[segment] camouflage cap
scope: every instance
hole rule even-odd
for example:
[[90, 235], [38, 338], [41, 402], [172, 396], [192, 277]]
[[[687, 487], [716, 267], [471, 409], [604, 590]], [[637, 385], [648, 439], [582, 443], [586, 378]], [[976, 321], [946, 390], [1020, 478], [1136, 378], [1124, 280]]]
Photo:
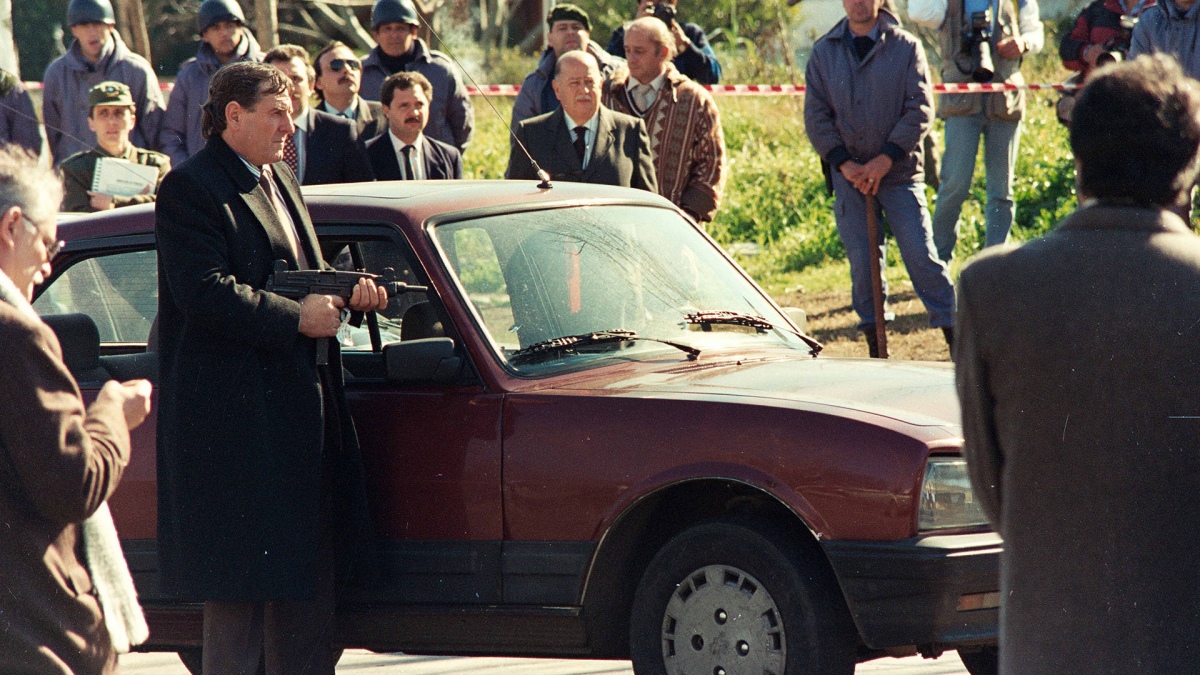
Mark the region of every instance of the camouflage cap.
[[98, 106], [134, 106], [135, 104], [128, 86], [120, 82], [106, 81], [93, 86], [88, 93], [88, 109]]
[[590, 31], [590, 23], [588, 14], [580, 7], [574, 4], [568, 3], [559, 3], [547, 15], [547, 24], [551, 27], [553, 27], [554, 22], [562, 20], [572, 20], [577, 21], [583, 25], [584, 29]]

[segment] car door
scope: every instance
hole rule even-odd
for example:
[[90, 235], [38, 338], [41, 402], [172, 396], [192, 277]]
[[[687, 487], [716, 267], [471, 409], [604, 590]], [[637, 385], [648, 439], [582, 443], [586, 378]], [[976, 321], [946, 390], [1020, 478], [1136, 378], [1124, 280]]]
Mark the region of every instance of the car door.
[[[501, 397], [484, 389], [442, 304], [442, 300], [399, 231], [387, 226], [322, 223], [317, 227], [326, 259], [338, 269], [357, 269], [394, 277], [398, 282], [429, 287], [429, 291], [405, 293], [390, 299], [388, 308], [376, 316], [377, 327], [366, 323], [342, 344], [348, 396], [364, 456], [370, 502], [382, 548], [384, 573], [368, 592], [354, 597], [361, 604], [490, 605], [501, 601], [500, 552], [502, 535], [500, 415]], [[389, 380], [382, 356], [406, 349], [412, 342], [451, 337], [461, 365], [456, 375], [427, 379]]]

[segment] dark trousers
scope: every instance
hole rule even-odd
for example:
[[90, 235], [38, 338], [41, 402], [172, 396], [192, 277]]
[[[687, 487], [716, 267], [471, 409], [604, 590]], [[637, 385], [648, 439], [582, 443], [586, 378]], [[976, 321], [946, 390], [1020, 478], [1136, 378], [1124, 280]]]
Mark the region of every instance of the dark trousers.
[[320, 500], [317, 579], [313, 599], [285, 600], [252, 603], [209, 601], [204, 602], [203, 631], [203, 671], [205, 675], [256, 675], [261, 672], [271, 675], [333, 675], [341, 652], [333, 647], [336, 598], [335, 588], [336, 578], [332, 510], [333, 494], [330, 465], [340, 453], [340, 419], [327, 382], [323, 382], [325, 424], [323, 481]]

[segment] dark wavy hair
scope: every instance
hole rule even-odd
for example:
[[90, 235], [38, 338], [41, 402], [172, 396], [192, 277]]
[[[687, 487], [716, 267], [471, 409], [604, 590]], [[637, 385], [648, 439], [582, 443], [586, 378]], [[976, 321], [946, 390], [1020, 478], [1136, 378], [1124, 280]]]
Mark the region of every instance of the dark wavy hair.
[[1158, 54], [1140, 56], [1133, 60], [1098, 70], [1089, 78], [1072, 112], [1070, 144], [1078, 164], [1078, 187], [1085, 196], [1113, 203], [1146, 206], [1173, 206], [1181, 201], [1196, 181], [1200, 148], [1200, 83], [1186, 76], [1173, 57]]
[[260, 62], [237, 62], [225, 66], [215, 73], [210, 83], [208, 100], [202, 107], [201, 133], [205, 139], [223, 133], [227, 126], [225, 111], [229, 103], [236, 102], [244, 108], [253, 109], [261, 98], [285, 93], [290, 96], [293, 85], [289, 79], [275, 67]]
[[387, 77], [381, 85], [380, 102], [385, 108], [389, 107], [397, 90], [404, 91], [416, 88], [423, 89], [427, 99], [433, 100], [433, 88], [431, 83], [422, 73], [411, 71], [400, 71]]

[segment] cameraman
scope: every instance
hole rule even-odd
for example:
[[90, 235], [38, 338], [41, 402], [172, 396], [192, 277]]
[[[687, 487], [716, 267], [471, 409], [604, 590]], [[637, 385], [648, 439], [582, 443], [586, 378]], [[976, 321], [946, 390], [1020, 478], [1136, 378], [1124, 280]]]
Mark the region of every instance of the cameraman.
[[[940, 259], [950, 262], [957, 240], [957, 227], [963, 201], [967, 197], [973, 177], [980, 136], [984, 138], [987, 202], [985, 210], [986, 228], [985, 247], [1006, 241], [1015, 211], [1012, 189], [1013, 172], [1017, 154], [1021, 120], [1025, 107], [1024, 90], [989, 93], [944, 94], [939, 97], [937, 115], [944, 120], [945, 143], [933, 227], [934, 240]], [[916, 24], [939, 28], [943, 83], [986, 82], [1024, 84], [1020, 69], [1023, 54], [1040, 51], [1045, 41], [1036, 0], [909, 0], [909, 16]]]
[[1080, 13], [1072, 30], [1061, 39], [1060, 56], [1065, 68], [1079, 72], [1084, 80], [1094, 68], [1109, 61], [1124, 60], [1129, 54], [1133, 29], [1141, 12], [1155, 5], [1155, 0], [1095, 0]]
[[[677, 0], [638, 0], [638, 6], [634, 19], [650, 16], [654, 16], [666, 23], [675, 39], [677, 56], [672, 60], [677, 70], [698, 83], [709, 85], [718, 83], [721, 75], [721, 68], [714, 51], [707, 39], [704, 29], [693, 23], [680, 23], [677, 19]], [[606, 50], [612, 55], [625, 58], [624, 35], [628, 23], [614, 30]]]

